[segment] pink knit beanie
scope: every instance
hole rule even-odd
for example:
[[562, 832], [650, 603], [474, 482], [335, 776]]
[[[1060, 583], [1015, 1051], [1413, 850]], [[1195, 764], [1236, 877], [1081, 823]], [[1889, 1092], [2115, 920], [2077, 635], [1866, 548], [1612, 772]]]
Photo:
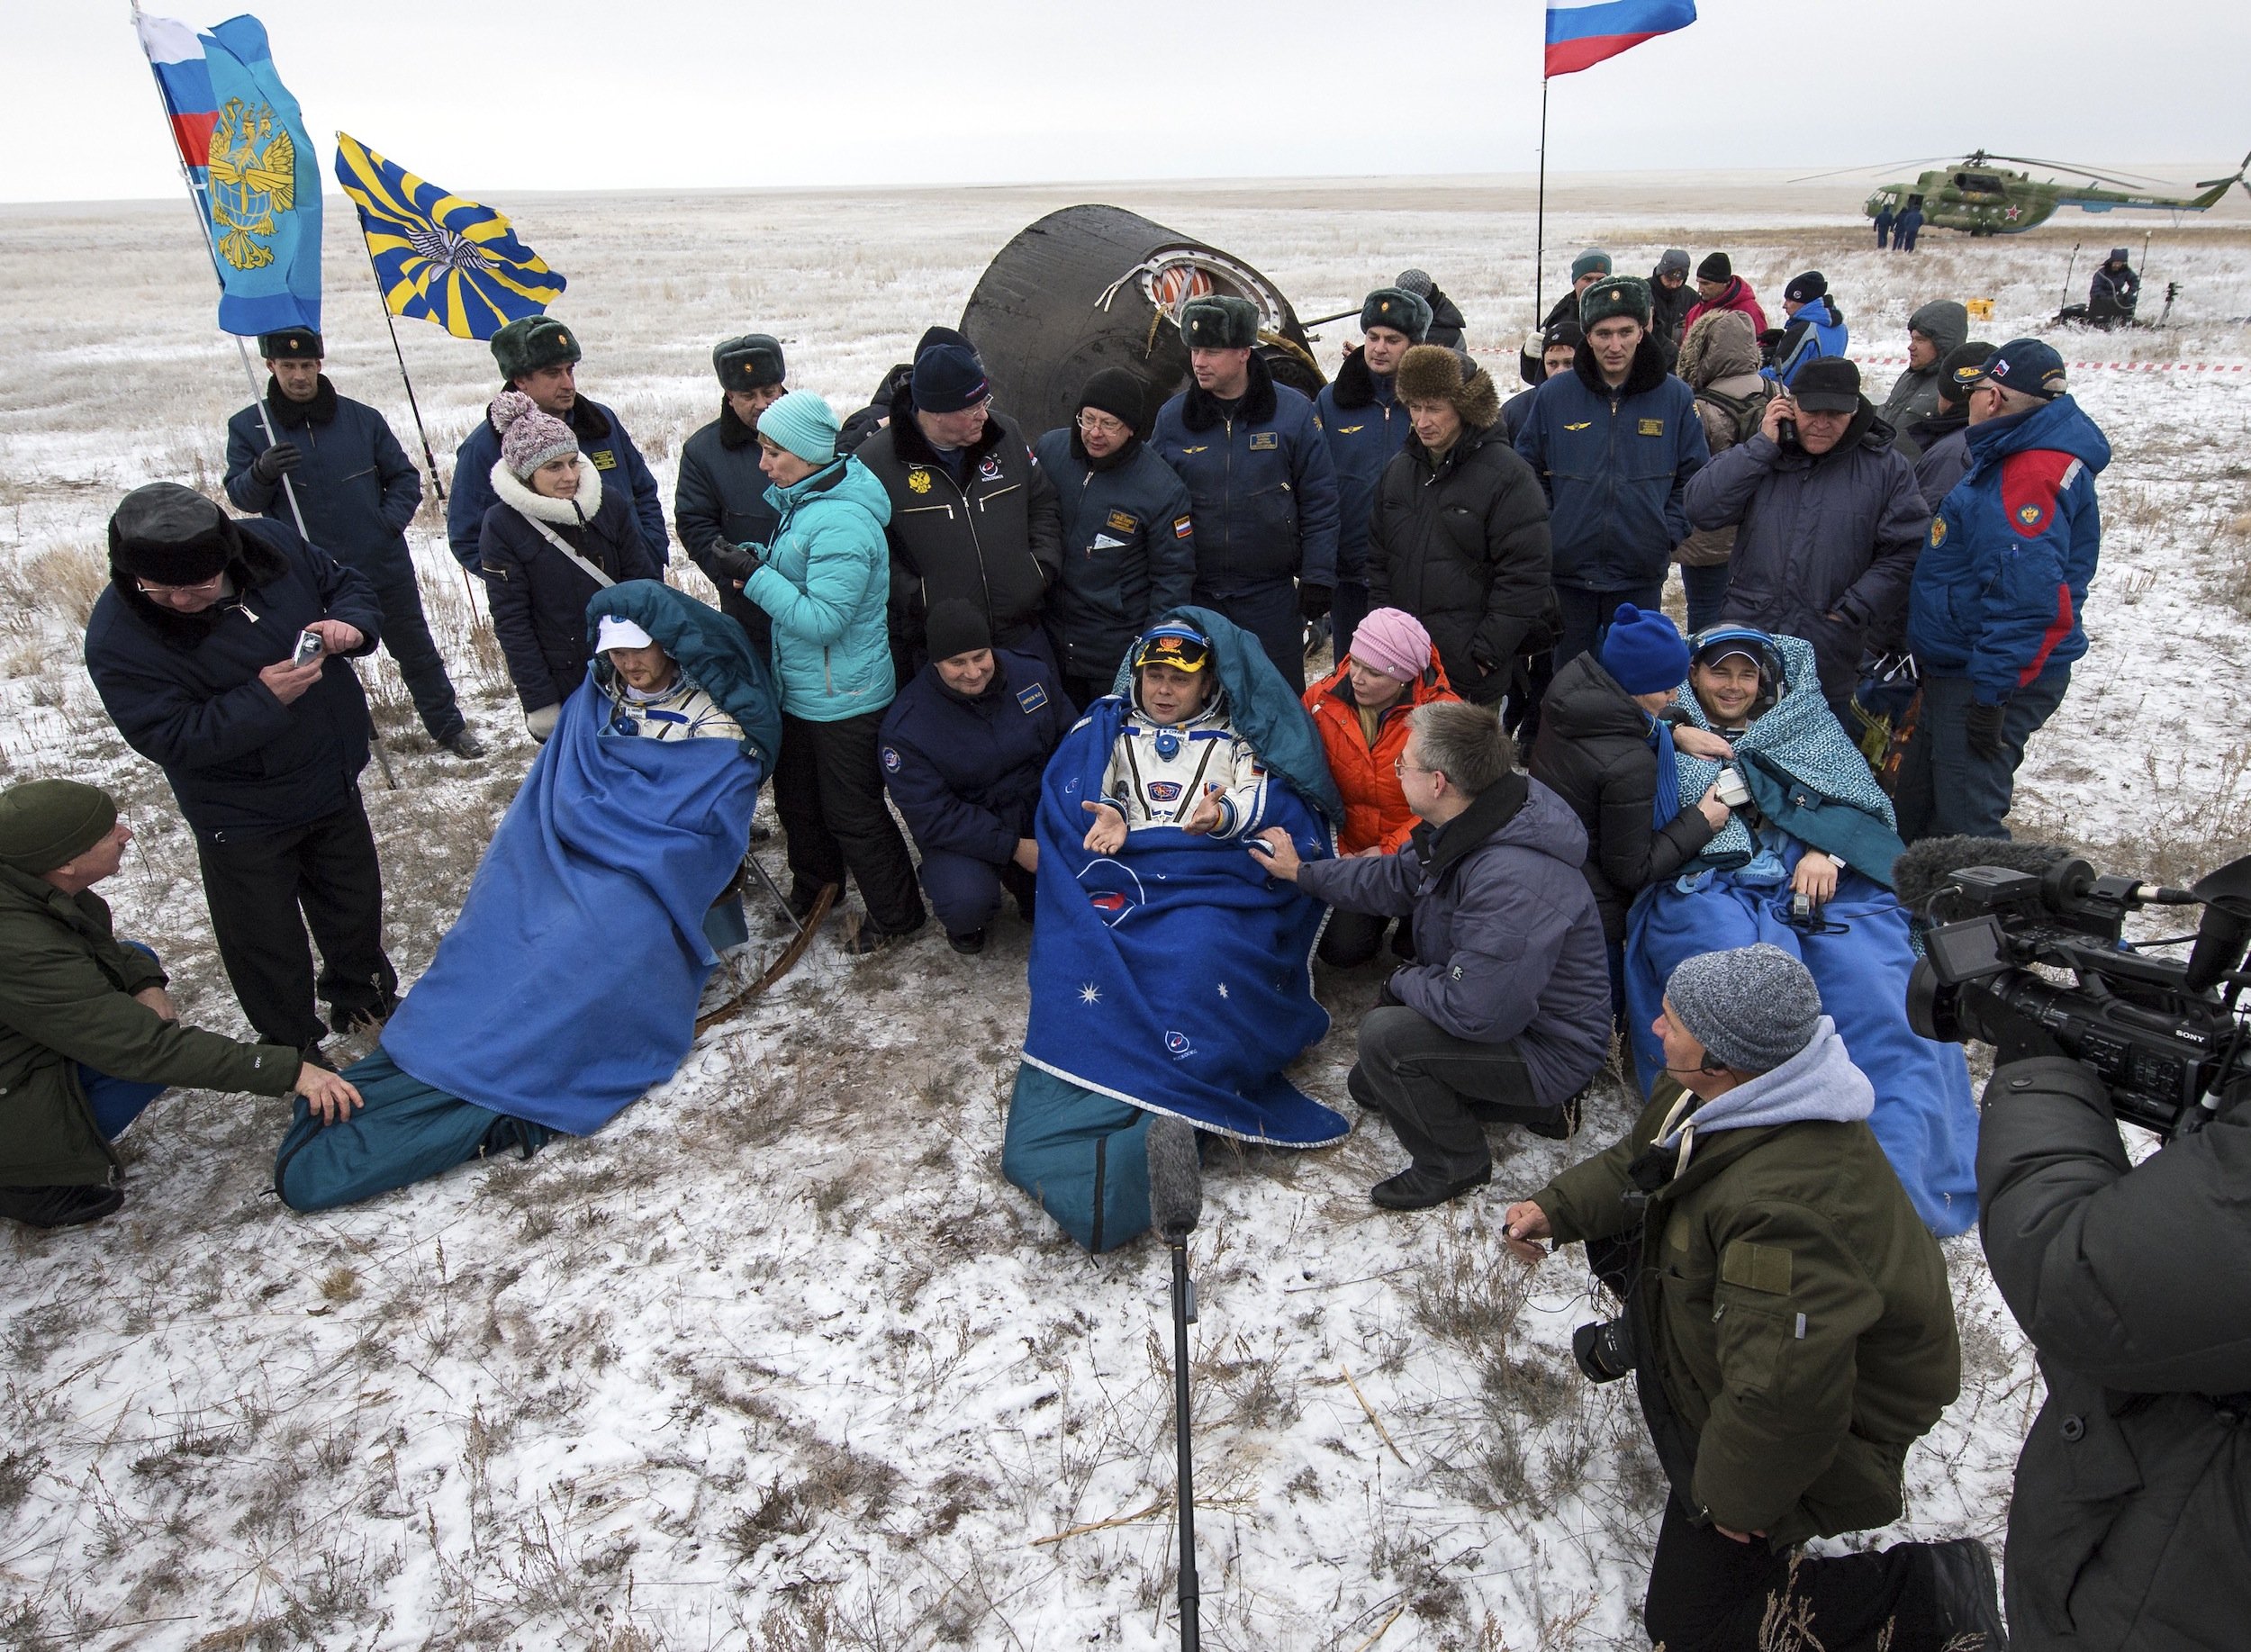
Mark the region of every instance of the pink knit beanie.
[[1399, 682], [1411, 682], [1429, 668], [1432, 643], [1425, 627], [1412, 616], [1395, 608], [1380, 608], [1369, 613], [1353, 633], [1348, 657]]
[[502, 457], [511, 474], [525, 483], [545, 463], [580, 452], [575, 434], [561, 420], [539, 409], [530, 397], [515, 390], [504, 391], [491, 406], [490, 420], [502, 437]]

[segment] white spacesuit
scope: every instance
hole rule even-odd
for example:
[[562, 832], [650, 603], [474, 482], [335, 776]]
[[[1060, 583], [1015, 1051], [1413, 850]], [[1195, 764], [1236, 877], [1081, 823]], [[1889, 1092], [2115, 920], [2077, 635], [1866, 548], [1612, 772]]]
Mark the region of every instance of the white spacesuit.
[[1268, 774], [1255, 750], [1233, 730], [1222, 701], [1176, 725], [1153, 723], [1136, 703], [1120, 727], [1103, 780], [1103, 799], [1122, 810], [1130, 832], [1153, 826], [1178, 826], [1201, 797], [1218, 793], [1223, 818], [1210, 835], [1231, 839], [1256, 830], [1264, 823]]

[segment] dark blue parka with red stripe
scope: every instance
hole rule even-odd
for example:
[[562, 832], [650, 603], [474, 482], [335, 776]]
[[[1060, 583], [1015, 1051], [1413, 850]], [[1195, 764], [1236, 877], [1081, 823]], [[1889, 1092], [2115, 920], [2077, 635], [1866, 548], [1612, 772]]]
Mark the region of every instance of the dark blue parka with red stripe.
[[1969, 428], [1970, 468], [1943, 501], [1913, 576], [1908, 639], [1922, 673], [1971, 679], [1978, 702], [2004, 705], [2018, 688], [2083, 657], [2088, 645], [2082, 622], [2085, 595], [2098, 562], [2102, 529], [2093, 477], [2108, 465], [2111, 450], [2103, 434], [2067, 394], [2044, 406]]

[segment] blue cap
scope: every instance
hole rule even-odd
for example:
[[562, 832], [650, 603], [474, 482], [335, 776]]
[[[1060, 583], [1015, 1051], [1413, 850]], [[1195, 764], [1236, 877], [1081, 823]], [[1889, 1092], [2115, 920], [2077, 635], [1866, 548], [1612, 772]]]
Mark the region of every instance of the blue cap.
[[936, 415], [957, 412], [985, 401], [989, 393], [987, 375], [978, 355], [967, 343], [941, 340], [918, 352], [911, 371], [911, 395], [914, 407], [920, 411]]
[[1750, 626], [1723, 625], [1706, 628], [1686, 639], [1695, 662], [1709, 665], [1738, 654], [1758, 664], [1777, 695], [1786, 690], [1786, 680], [1781, 654], [1771, 635]]
[[1996, 348], [1975, 372], [1956, 374], [1957, 387], [1964, 392], [1976, 384], [1989, 383], [2008, 390], [2048, 401], [2066, 392], [2066, 363], [2056, 349], [2037, 339], [2023, 338], [2011, 340]]

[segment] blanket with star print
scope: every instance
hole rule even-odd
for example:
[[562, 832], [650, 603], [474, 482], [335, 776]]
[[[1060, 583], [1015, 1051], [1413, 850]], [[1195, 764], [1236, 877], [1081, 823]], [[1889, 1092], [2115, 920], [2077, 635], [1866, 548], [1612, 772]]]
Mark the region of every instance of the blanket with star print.
[[[1309, 961], [1326, 909], [1267, 873], [1240, 839], [1198, 836], [1167, 826], [1137, 828], [1119, 853], [1099, 856], [1086, 849], [1084, 801], [1098, 796], [1126, 702], [1109, 696], [1097, 701], [1050, 759], [1037, 817], [1038, 910], [1029, 967], [1031, 1010], [1024, 1048], [1026, 1081], [1037, 1072], [1093, 1096], [1189, 1119], [1200, 1128], [1256, 1143], [1291, 1147], [1320, 1146], [1348, 1134], [1349, 1123], [1292, 1085], [1281, 1070], [1326, 1034], [1330, 1019], [1313, 995]], [[1282, 826], [1306, 859], [1327, 858], [1333, 852], [1329, 825], [1276, 770], [1259, 828]], [[1260, 729], [1237, 726], [1259, 747]]]

